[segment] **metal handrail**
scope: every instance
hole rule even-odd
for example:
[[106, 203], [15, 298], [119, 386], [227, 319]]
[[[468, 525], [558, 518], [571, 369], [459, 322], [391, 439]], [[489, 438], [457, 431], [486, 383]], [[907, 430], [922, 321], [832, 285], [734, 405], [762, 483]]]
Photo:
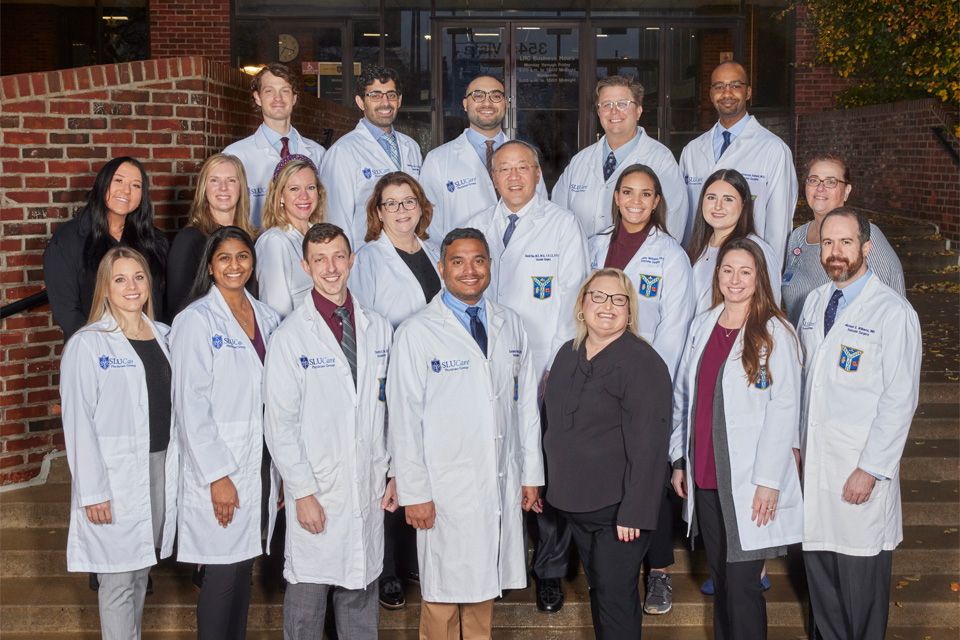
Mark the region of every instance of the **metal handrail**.
[[954, 163], [960, 165], [960, 155], [948, 139], [946, 133], [946, 129], [941, 126], [936, 127], [932, 127], [931, 131], [936, 139], [951, 157]]
[[29, 310], [47, 303], [49, 298], [45, 289], [32, 295], [5, 305], [0, 308], [0, 319], [4, 319], [13, 315]]

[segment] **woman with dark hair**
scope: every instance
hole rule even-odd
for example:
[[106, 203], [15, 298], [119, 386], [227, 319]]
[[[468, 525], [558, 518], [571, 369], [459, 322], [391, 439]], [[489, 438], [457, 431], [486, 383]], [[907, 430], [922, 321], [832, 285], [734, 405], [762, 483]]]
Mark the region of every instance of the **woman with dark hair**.
[[798, 467], [800, 395], [800, 360], [797, 336], [774, 299], [763, 249], [750, 238], [735, 238], [721, 247], [712, 284], [712, 307], [694, 320], [676, 380], [670, 455], [674, 468], [671, 484], [685, 502], [684, 519], [689, 523], [688, 536], [702, 534], [714, 588], [714, 638], [766, 638], [766, 612], [760, 575], [765, 559], [785, 555], [787, 545], [801, 541], [803, 521]]
[[[829, 154], [814, 157], [807, 165], [804, 180], [806, 201], [814, 213], [814, 220], [806, 223], [793, 231], [788, 240], [785, 268], [780, 286], [787, 315], [792, 324], [797, 325], [807, 295], [816, 288], [827, 283], [829, 279], [820, 261], [820, 226], [829, 212], [844, 205], [853, 189], [849, 168], [842, 158]], [[871, 249], [866, 259], [868, 266], [882, 281], [900, 294], [905, 297], [904, 273], [899, 258], [879, 228], [871, 222], [870, 233]]]
[[[697, 300], [697, 314], [711, 307], [711, 290], [717, 257], [721, 248], [728, 242], [738, 238], [751, 238], [763, 251], [771, 283], [779, 282], [782, 261], [773, 248], [756, 234], [753, 219], [753, 201], [748, 182], [738, 171], [731, 169], [720, 169], [709, 176], [704, 182], [696, 210], [699, 214], [695, 218], [687, 253], [692, 266]], [[776, 304], [780, 303], [780, 290], [777, 286], [773, 291]]]
[[228, 225], [211, 234], [204, 249], [202, 269], [198, 272], [191, 294], [193, 301], [176, 317], [171, 335], [175, 408], [184, 454], [179, 524], [178, 561], [202, 564], [197, 611], [198, 638], [241, 639], [245, 637], [254, 559], [268, 549], [276, 516], [280, 479], [264, 445], [263, 428], [262, 373], [267, 341], [281, 320], [274, 310], [256, 300], [256, 256], [252, 239], [244, 230]]
[[284, 318], [290, 314], [313, 286], [313, 281], [301, 265], [303, 238], [311, 226], [326, 219], [326, 191], [318, 176], [316, 167], [307, 156], [292, 154], [280, 161], [275, 168], [263, 209], [262, 232], [255, 244], [260, 259], [256, 274], [260, 289], [259, 299], [270, 306]]
[[142, 255], [127, 247], [108, 248], [95, 275], [89, 320], [67, 343], [61, 363], [60, 386], [65, 447], [71, 474], [71, 504], [67, 551], [68, 571], [92, 572], [97, 586], [102, 637], [108, 640], [138, 638], [150, 568], [157, 562], [157, 548], [162, 559], [171, 554], [175, 535], [179, 460], [176, 426], [171, 413], [171, 368], [167, 342], [168, 327], [153, 320], [150, 268]]
[[78, 217], [65, 223], [57, 229], [44, 252], [43, 261], [45, 283], [54, 320], [63, 331], [65, 341], [84, 325], [90, 312], [99, 264], [108, 250], [116, 246], [127, 246], [142, 254], [148, 263], [153, 285], [152, 303], [155, 317], [164, 318], [163, 295], [168, 241], [161, 231], [153, 226], [153, 210], [146, 174], [140, 162], [133, 158], [124, 156], [108, 161], [98, 173], [85, 205]]
[[405, 319], [426, 305], [441, 289], [437, 266], [439, 251], [435, 244], [428, 241], [427, 229], [432, 219], [433, 208], [419, 183], [408, 174], [397, 171], [385, 175], [378, 180], [367, 206], [367, 233], [364, 239], [366, 243], [356, 251], [356, 256], [350, 279], [350, 289], [361, 303], [386, 317], [395, 328]]
[[244, 167], [238, 157], [217, 153], [208, 158], [201, 167], [187, 225], [176, 236], [171, 245], [167, 262], [166, 307], [171, 319], [186, 305], [188, 296], [201, 264], [207, 237], [222, 226], [236, 226], [255, 239], [256, 232], [250, 221], [250, 200]]

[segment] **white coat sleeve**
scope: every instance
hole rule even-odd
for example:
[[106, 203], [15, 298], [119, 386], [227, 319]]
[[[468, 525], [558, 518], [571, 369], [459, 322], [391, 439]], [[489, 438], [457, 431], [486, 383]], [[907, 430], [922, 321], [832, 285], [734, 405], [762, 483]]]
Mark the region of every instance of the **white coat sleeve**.
[[[356, 238], [354, 216], [357, 203], [353, 178], [355, 168], [352, 159], [343, 157], [345, 146], [341, 144], [332, 146], [325, 154], [319, 172], [319, 177], [327, 192], [327, 221], [340, 227], [347, 235], [354, 250], [363, 244], [363, 237]], [[362, 226], [366, 226], [365, 219]]]
[[690, 369], [696, 365], [696, 350], [693, 348], [697, 335], [691, 332], [684, 345], [676, 377], [674, 379], [672, 427], [669, 448], [669, 457], [672, 464], [686, 457], [688, 421], [692, 391], [690, 379]]
[[[783, 260], [784, 256], [777, 254], [775, 249], [768, 243], [758, 243], [762, 250], [767, 263], [767, 270], [773, 296], [775, 302], [779, 307], [781, 302], [782, 290], [780, 285]], [[785, 247], [782, 253], [785, 252]]]
[[177, 315], [171, 335], [170, 346], [174, 395], [174, 409], [184, 454], [188, 456], [199, 473], [202, 484], [209, 484], [235, 472], [239, 467], [230, 450], [220, 435], [209, 399], [212, 395], [213, 381], [213, 349], [210, 339], [211, 332], [207, 322], [199, 312], [193, 309], [186, 309]]
[[685, 252], [676, 252], [665, 260], [664, 273], [672, 274], [670, 285], [664, 289], [663, 306], [660, 322], [657, 327], [652, 344], [665, 363], [675, 384], [677, 380], [677, 371], [689, 328], [696, 311], [696, 297], [691, 266]]
[[518, 423], [523, 465], [520, 477], [522, 486], [543, 486], [545, 482], [545, 473], [542, 452], [539, 406], [538, 372], [534, 370], [532, 355], [527, 334], [518, 321], [518, 329], [521, 334], [521, 347], [522, 351], [518, 384]]
[[432, 490], [425, 462], [422, 423], [425, 393], [427, 383], [424, 348], [408, 328], [401, 325], [396, 332], [390, 358], [386, 387], [389, 418], [387, 433], [388, 451], [397, 482], [399, 501], [402, 506], [432, 502]]
[[666, 159], [656, 171], [663, 189], [663, 196], [667, 203], [666, 224], [668, 233], [679, 243], [683, 242], [689, 208], [687, 189], [678, 165], [668, 153]]
[[766, 405], [762, 424], [756, 448], [756, 453], [751, 483], [777, 490], [783, 489], [787, 473], [795, 472], [796, 468], [792, 454], [792, 448], [796, 448], [800, 409], [800, 388], [801, 382], [798, 343], [794, 330], [774, 318], [774, 346], [767, 364], [767, 369], [771, 380], [769, 400]]
[[440, 242], [448, 231], [446, 227], [446, 213], [443, 209], [443, 199], [441, 190], [440, 177], [441, 173], [438, 158], [440, 154], [430, 152], [424, 159], [420, 174], [420, 183], [427, 199], [433, 207], [433, 216], [429, 230], [431, 239]]
[[589, 271], [590, 257], [587, 240], [579, 221], [572, 218], [564, 233], [561, 244], [564, 249], [563, 262], [560, 266], [559, 281], [562, 285], [559, 289], [561, 310], [556, 332], [552, 340], [548, 361], [548, 366], [554, 361], [559, 350], [566, 342], [574, 338], [576, 334], [576, 325], [573, 313], [576, 297]]
[[768, 180], [767, 187], [768, 199], [764, 216], [756, 216], [755, 223], [757, 233], [772, 247], [780, 265], [784, 263], [788, 239], [793, 228], [793, 222], [798, 196], [798, 182], [795, 169], [787, 148], [781, 146], [781, 151], [772, 167], [768, 169]]
[[572, 169], [572, 165], [568, 165], [554, 186], [551, 193], [551, 202], [569, 210], [570, 209], [569, 202], [570, 173]]
[[62, 418], [65, 446], [72, 479], [72, 486], [76, 493], [74, 497], [82, 507], [97, 504], [113, 499], [109, 482], [107, 468], [100, 450], [95, 421], [95, 416], [100, 397], [98, 377], [89, 370], [89, 364], [97, 362], [98, 356], [93, 350], [95, 346], [88, 335], [79, 334], [68, 342], [62, 356], [60, 374], [60, 387]]
[[274, 309], [282, 317], [288, 316], [293, 310], [295, 306], [290, 286], [293, 276], [292, 269], [302, 269], [300, 264], [290, 264], [288, 254], [285, 246], [287, 242], [282, 236], [270, 234], [261, 238], [256, 247], [257, 255], [257, 277], [259, 289], [259, 300]]
[[916, 312], [906, 304], [889, 311], [883, 315], [882, 335], [884, 342], [881, 357], [883, 390], [879, 395], [876, 415], [870, 427], [865, 446], [861, 453], [858, 466], [863, 470], [874, 475], [890, 478], [896, 474], [918, 401], [922, 345], [921, 332]]
[[301, 435], [303, 395], [306, 391], [303, 370], [299, 365], [297, 355], [288, 343], [290, 339], [284, 332], [277, 332], [272, 335], [268, 345], [264, 364], [263, 391], [265, 405], [264, 424], [264, 437], [272, 458], [283, 480], [286, 494], [295, 500], [315, 494], [320, 490]]
[[349, 291], [363, 307], [376, 310], [376, 276], [377, 270], [371, 258], [371, 252], [365, 250], [356, 253], [355, 262], [349, 276]]

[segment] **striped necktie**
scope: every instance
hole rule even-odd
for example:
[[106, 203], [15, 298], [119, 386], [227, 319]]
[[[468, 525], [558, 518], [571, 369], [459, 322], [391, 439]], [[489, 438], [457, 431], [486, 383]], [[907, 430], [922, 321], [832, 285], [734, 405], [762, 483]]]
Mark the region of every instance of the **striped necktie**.
[[381, 139], [386, 141], [389, 148], [388, 154], [396, 166], [398, 170], [401, 169], [401, 163], [398, 145], [394, 134], [390, 133], [384, 133], [381, 138]]
[[341, 320], [342, 326], [342, 330], [341, 347], [349, 363], [355, 386], [357, 382], [357, 348], [354, 330], [353, 326], [350, 321], [350, 315], [349, 311], [345, 306], [335, 308], [334, 315]]

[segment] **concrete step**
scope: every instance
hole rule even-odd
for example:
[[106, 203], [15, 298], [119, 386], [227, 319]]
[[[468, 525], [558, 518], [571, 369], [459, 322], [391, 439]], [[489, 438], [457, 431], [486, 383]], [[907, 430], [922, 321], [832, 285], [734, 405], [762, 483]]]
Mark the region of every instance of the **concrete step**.
[[938, 285], [946, 283], [953, 285], [957, 283], [960, 276], [957, 271], [935, 272], [930, 271], [926, 272], [917, 272], [905, 273], [905, 285], [908, 290], [916, 286], [929, 285]]
[[[5, 633], [18, 632], [42, 633], [69, 630], [94, 631], [99, 627], [96, 594], [88, 589], [86, 575], [66, 578], [39, 578], [5, 581], [0, 587], [0, 607]], [[960, 594], [949, 589], [956, 576], [925, 575], [915, 580], [896, 575], [892, 579], [890, 625], [894, 627], [948, 627], [956, 625]], [[546, 615], [536, 611], [534, 587], [509, 592], [494, 606], [494, 626], [499, 629], [532, 629], [540, 638], [543, 626], [567, 629], [587, 628], [591, 623], [587, 584], [582, 575], [564, 583], [568, 601], [558, 614]], [[173, 577], [157, 575], [154, 580], [155, 594], [147, 598], [143, 621], [144, 629], [152, 631], [188, 631], [195, 628], [196, 588]], [[698, 592], [706, 574], [678, 574], [674, 579], [674, 607], [667, 616], [646, 616], [645, 626], [658, 628], [677, 627], [710, 628], [712, 617], [712, 598]], [[802, 577], [772, 581], [772, 588], [765, 594], [769, 626], [802, 629], [806, 616], [806, 587]], [[248, 626], [253, 631], [278, 629], [282, 623], [282, 597], [277, 593], [266, 592], [255, 585], [251, 602]], [[381, 612], [380, 629], [415, 629], [418, 624], [420, 604], [419, 588], [409, 585], [406, 589], [407, 609], [395, 612]]]
[[937, 252], [946, 250], [946, 240], [936, 234], [932, 236], [917, 236], [913, 237], [887, 238], [892, 247], [898, 255], [922, 253]]
[[943, 251], [921, 252], [910, 252], [898, 253], [903, 269], [905, 273], [917, 271], [924, 272], [941, 269], [958, 264], [958, 254], [952, 251], [942, 250]]
[[960, 437], [960, 404], [954, 402], [929, 402], [919, 405], [915, 413], [910, 432], [910, 438], [915, 439], [925, 438], [946, 439]]
[[918, 440], [910, 437], [906, 444], [901, 464], [900, 476], [902, 480], [960, 480], [960, 439], [930, 439]]

